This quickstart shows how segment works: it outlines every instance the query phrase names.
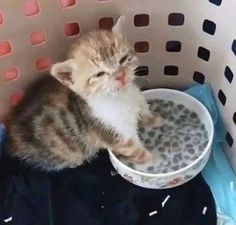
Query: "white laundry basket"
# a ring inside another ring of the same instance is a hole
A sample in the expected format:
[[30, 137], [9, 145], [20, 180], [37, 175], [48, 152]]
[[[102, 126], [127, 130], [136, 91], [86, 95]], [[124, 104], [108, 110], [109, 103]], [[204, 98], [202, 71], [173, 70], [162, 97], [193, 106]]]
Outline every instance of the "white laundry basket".
[[16, 104], [23, 94], [27, 84], [48, 70], [51, 64], [64, 59], [69, 46], [83, 32], [99, 28], [108, 28], [112, 26], [114, 20], [120, 15], [125, 15], [127, 19], [126, 27], [128, 38], [139, 56], [143, 67], [142, 76], [149, 79], [142, 79], [142, 86], [147, 87], [172, 87], [180, 89], [198, 83], [210, 83], [214, 93], [227, 130], [226, 139], [228, 144], [224, 148], [236, 173], [236, 77], [236, 32], [236, 0], [230, 0], [7, 0], [0, 0], [0, 7], [0, 119], [6, 114], [11, 104]]

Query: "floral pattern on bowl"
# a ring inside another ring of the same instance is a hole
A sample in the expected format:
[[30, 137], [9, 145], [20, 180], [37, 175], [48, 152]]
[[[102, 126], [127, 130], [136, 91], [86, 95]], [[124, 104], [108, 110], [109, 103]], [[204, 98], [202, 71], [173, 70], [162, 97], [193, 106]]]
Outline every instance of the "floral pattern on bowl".
[[[209, 158], [210, 152], [205, 156], [205, 157], [197, 163], [190, 169], [182, 171], [170, 176], [163, 174], [159, 174], [155, 175], [151, 174], [141, 175], [139, 171], [135, 171], [135, 170], [131, 171], [124, 168], [120, 166], [116, 166], [115, 168], [120, 175], [128, 181], [136, 185], [147, 188], [154, 189], [163, 189], [172, 188], [183, 184], [194, 178], [195, 176], [199, 174], [206, 164]], [[114, 159], [115, 156], [111, 153], [110, 154], [110, 159], [113, 165], [118, 163]]]

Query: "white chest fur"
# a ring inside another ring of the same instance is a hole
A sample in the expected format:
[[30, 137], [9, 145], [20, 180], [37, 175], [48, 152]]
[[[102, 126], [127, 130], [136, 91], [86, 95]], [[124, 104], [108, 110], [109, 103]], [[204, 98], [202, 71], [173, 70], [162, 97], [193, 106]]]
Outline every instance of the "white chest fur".
[[137, 126], [138, 116], [140, 112], [141, 108], [141, 104], [140, 103], [142, 99], [142, 95], [136, 86], [131, 86], [121, 91], [118, 95], [114, 96], [110, 95], [102, 95], [96, 96], [90, 99], [89, 99], [88, 103], [92, 109], [94, 116], [98, 118], [106, 125], [113, 128], [117, 132], [126, 140], [128, 140], [132, 138], [136, 138], [137, 134]]

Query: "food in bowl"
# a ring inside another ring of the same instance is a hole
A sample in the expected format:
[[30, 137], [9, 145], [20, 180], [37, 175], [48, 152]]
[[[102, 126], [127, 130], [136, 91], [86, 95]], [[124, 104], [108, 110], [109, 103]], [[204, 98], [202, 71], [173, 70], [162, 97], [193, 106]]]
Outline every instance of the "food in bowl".
[[212, 119], [207, 109], [196, 99], [187, 94], [179, 91], [168, 89], [152, 89], [144, 92], [144, 95], [150, 104], [151, 110], [158, 112], [165, 118], [162, 127], [149, 128], [145, 127], [140, 127], [140, 138], [144, 143], [145, 147], [150, 150], [154, 158], [154, 162], [146, 164], [133, 164], [122, 158], [118, 158], [109, 150], [111, 162], [121, 176], [133, 183], [142, 187], [158, 189], [168, 188], [180, 185], [188, 181], [197, 175], [203, 168], [208, 160], [211, 149], [212, 141], [214, 132]]
[[140, 127], [139, 136], [145, 147], [152, 153], [154, 161], [152, 163], [140, 164], [134, 164], [124, 159], [120, 158], [120, 160], [128, 166], [138, 171], [152, 173], [165, 173], [175, 171], [185, 167], [190, 164], [199, 157], [206, 147], [209, 140], [207, 131], [204, 124], [200, 120], [198, 114], [193, 111], [182, 104], [176, 104], [175, 102], [161, 99], [157, 99], [148, 101], [152, 112], [159, 113], [163, 119], [163, 125], [160, 127], [149, 128], [151, 127]]

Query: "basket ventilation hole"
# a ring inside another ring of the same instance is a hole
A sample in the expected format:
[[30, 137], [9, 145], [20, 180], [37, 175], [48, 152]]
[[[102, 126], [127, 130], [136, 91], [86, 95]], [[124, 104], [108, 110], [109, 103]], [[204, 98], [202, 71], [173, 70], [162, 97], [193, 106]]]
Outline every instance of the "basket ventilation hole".
[[234, 140], [233, 139], [230, 133], [228, 131], [226, 134], [226, 140], [228, 144], [229, 147], [232, 147], [233, 145]]
[[47, 58], [40, 58], [36, 60], [36, 67], [38, 71], [47, 70], [51, 65], [51, 63], [49, 59]]
[[11, 53], [12, 49], [11, 45], [9, 41], [2, 41], [4, 42], [0, 42], [0, 56], [3, 56], [8, 54]]
[[150, 22], [149, 15], [147, 14], [138, 14], [134, 16], [134, 24], [137, 28], [138, 27], [148, 26]]
[[180, 52], [181, 50], [181, 42], [179, 41], [168, 41], [166, 44], [166, 51], [169, 52]]
[[236, 125], [236, 112], [234, 112], [233, 117], [234, 124]]
[[216, 30], [216, 24], [212, 21], [205, 19], [203, 23], [203, 28], [202, 26], [203, 31], [211, 35], [214, 35]]
[[179, 75], [178, 74], [178, 67], [177, 66], [167, 65], [169, 66], [165, 66], [164, 69], [164, 75], [173, 76]]
[[227, 66], [226, 67], [224, 73], [224, 74], [226, 78], [229, 82], [230, 84], [232, 82], [234, 75], [230, 68]]
[[197, 71], [195, 71], [193, 75], [193, 80], [200, 84], [204, 84], [205, 80], [205, 75]]
[[224, 106], [226, 103], [226, 97], [223, 91], [220, 89], [218, 93], [218, 98], [222, 104]]
[[19, 77], [19, 73], [18, 69], [13, 67], [14, 68], [10, 68], [6, 70], [5, 69], [4, 75], [4, 79], [5, 81], [9, 81], [17, 79]]
[[41, 11], [40, 10], [39, 4], [37, 0], [26, 0], [24, 3], [23, 7], [23, 11], [25, 16], [32, 16], [37, 14]]
[[172, 13], [170, 14], [169, 15], [168, 20], [168, 24], [172, 26], [180, 26], [184, 24], [184, 14], [178, 13]]
[[199, 47], [198, 52], [198, 57], [206, 61], [208, 61], [210, 57], [210, 51], [207, 49], [203, 47]]
[[145, 41], [141, 41], [143, 42], [136, 42], [134, 47], [136, 52], [140, 53], [144, 53], [149, 51], [149, 43]]
[[218, 6], [220, 6], [222, 2], [222, 0], [210, 0], [208, 1]]
[[105, 18], [100, 18], [99, 21], [99, 28], [102, 29], [110, 30], [113, 26], [114, 25], [114, 21], [112, 17], [103, 17]]
[[64, 27], [64, 32], [65, 36], [69, 37], [73, 36], [78, 35], [80, 31], [79, 24], [77, 23], [67, 23], [69, 24], [65, 24]]
[[235, 55], [236, 55], [236, 40], [234, 40], [232, 44], [232, 50]]
[[145, 76], [149, 74], [149, 70], [148, 66], [141, 66], [137, 67], [135, 74], [137, 76]]
[[21, 89], [20, 91], [18, 91], [14, 93], [10, 96], [10, 101], [13, 106], [15, 106], [19, 104], [23, 98], [24, 97], [24, 93]]
[[35, 31], [37, 32], [32, 32], [30, 35], [30, 40], [32, 45], [37, 45], [45, 42], [46, 40], [46, 36], [44, 32], [42, 31]]
[[3, 15], [0, 11], [0, 25], [4, 24], [3, 23]]
[[60, 5], [64, 8], [70, 7], [75, 5], [76, 4], [76, 0], [60, 0]]

